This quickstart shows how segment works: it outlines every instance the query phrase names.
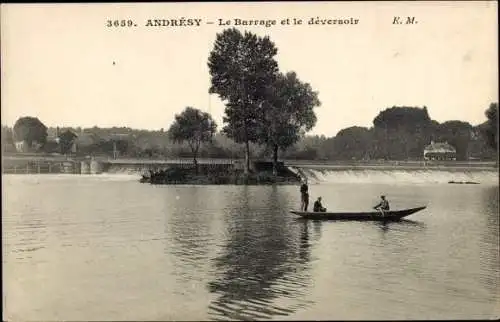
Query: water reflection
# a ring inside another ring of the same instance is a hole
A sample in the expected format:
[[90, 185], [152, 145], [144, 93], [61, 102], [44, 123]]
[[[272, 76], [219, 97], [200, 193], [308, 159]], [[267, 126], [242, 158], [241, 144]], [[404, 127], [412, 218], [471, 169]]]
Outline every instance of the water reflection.
[[[183, 283], [185, 287], [174, 288], [177, 293], [185, 294], [186, 291], [193, 290], [193, 283], [202, 281], [205, 276], [205, 268], [207, 260], [210, 256], [210, 248], [214, 239], [211, 233], [210, 228], [214, 213], [210, 210], [209, 202], [211, 199], [211, 192], [203, 187], [191, 186], [177, 188], [176, 194], [171, 194], [172, 200], [164, 201], [169, 204], [166, 208], [168, 220], [165, 221], [165, 231], [166, 241], [164, 251], [167, 256], [173, 263], [173, 271], [179, 283]], [[190, 198], [177, 198], [178, 194], [185, 196], [190, 196]]]
[[310, 251], [309, 249], [311, 245], [310, 246], [309, 233], [309, 226], [307, 221], [300, 221], [301, 229], [299, 255], [300, 260], [304, 263], [308, 263], [310, 260]]
[[309, 228], [311, 225], [314, 232], [313, 237], [313, 241], [316, 242], [321, 238], [322, 230], [322, 224], [326, 221], [322, 220], [307, 219], [301, 218], [294, 218], [295, 222], [300, 226], [302, 227], [306, 226], [308, 228], [306, 229], [311, 229]]
[[285, 214], [282, 209], [290, 209], [286, 199], [280, 192], [279, 187], [269, 187], [268, 189], [244, 187], [231, 212], [227, 213], [225, 217], [229, 235], [226, 245], [222, 254], [214, 259], [215, 280], [208, 282], [208, 289], [219, 296], [209, 306], [209, 315], [215, 319], [230, 319], [244, 320], [267, 319], [277, 316], [287, 316], [303, 305], [301, 298], [310, 278], [305, 271], [308, 266], [303, 264], [309, 260], [309, 247], [307, 226], [300, 227]]
[[484, 197], [481, 203], [484, 208], [480, 213], [485, 214], [484, 226], [481, 231], [481, 244], [479, 257], [481, 270], [479, 277], [481, 284], [488, 290], [491, 295], [491, 299], [494, 303], [499, 297], [500, 289], [500, 273], [498, 269], [500, 266], [500, 251], [499, 216], [498, 212], [499, 202], [499, 186], [495, 187], [489, 187], [480, 195]]
[[47, 231], [47, 226], [43, 217], [43, 215], [38, 212], [34, 212], [23, 215], [15, 215], [11, 216], [8, 212], [4, 212], [2, 221], [4, 234], [3, 243], [5, 250], [15, 254], [15, 258], [20, 261], [31, 259], [34, 253], [45, 248], [46, 247]]
[[421, 230], [425, 228], [426, 227], [425, 223], [417, 221], [415, 221], [407, 219], [402, 219], [398, 221], [378, 221], [374, 223], [380, 228], [380, 230], [384, 233], [388, 232], [390, 228], [394, 229], [403, 230], [413, 229], [414, 230]]

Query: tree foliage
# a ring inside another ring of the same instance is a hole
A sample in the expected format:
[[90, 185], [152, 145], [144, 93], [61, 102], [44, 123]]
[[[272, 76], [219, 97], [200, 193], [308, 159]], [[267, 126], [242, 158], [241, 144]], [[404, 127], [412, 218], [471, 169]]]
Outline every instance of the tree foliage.
[[485, 111], [485, 115], [487, 118], [486, 124], [484, 128], [484, 134], [486, 139], [489, 146], [497, 150], [498, 150], [499, 141], [498, 140], [499, 133], [498, 132], [498, 103], [495, 102], [490, 104], [489, 108]]
[[423, 108], [403, 106], [399, 107], [398, 106], [394, 106], [380, 112], [375, 118], [373, 122], [374, 127], [378, 128], [391, 129], [396, 129], [403, 128], [411, 130], [416, 130], [416, 128], [420, 126], [424, 126], [430, 124], [431, 120], [428, 113], [427, 109], [428, 108], [424, 106]]
[[[421, 131], [411, 131], [402, 126], [391, 135], [385, 129], [376, 127], [368, 128], [352, 127], [339, 131], [336, 136], [331, 137], [304, 135], [295, 143], [280, 153], [283, 159], [323, 160], [347, 160], [368, 158], [372, 160], [382, 159], [393, 160], [423, 160], [423, 149], [432, 141], [446, 141], [455, 146], [460, 158], [470, 158], [484, 160], [497, 160], [497, 152], [485, 133], [498, 133], [490, 128], [496, 125], [493, 121], [488, 120], [474, 127], [467, 122], [451, 121], [440, 123], [430, 119], [429, 126]], [[94, 127], [82, 129], [67, 127], [60, 130], [69, 130], [79, 135], [76, 140], [78, 148], [76, 154], [80, 156], [94, 155], [113, 156], [113, 138], [118, 134], [124, 138], [116, 143], [122, 157], [166, 158], [191, 157], [193, 153], [187, 142], [179, 143], [169, 138], [169, 132], [157, 130], [140, 130], [123, 127], [100, 128]], [[240, 159], [245, 157], [246, 148], [220, 131], [214, 135], [212, 142], [199, 146], [198, 157], [227, 158]], [[2, 134], [3, 152], [15, 152], [14, 139], [8, 135], [14, 131], [7, 126], [2, 126]], [[271, 150], [265, 148], [267, 144], [249, 143], [252, 158], [266, 158]], [[60, 152], [60, 147], [50, 140], [43, 146], [46, 152]], [[54, 126], [47, 130], [53, 140], [57, 131]], [[400, 142], [410, 142], [408, 149]], [[489, 119], [495, 120], [495, 115]], [[397, 137], [405, 135], [403, 139]]]
[[466, 122], [455, 120], [451, 120], [453, 121], [448, 121], [441, 124], [437, 127], [435, 134], [436, 141], [447, 142], [456, 148], [457, 155], [457, 160], [467, 160], [469, 156], [469, 143], [471, 142], [473, 129], [472, 125]]
[[430, 117], [426, 105], [422, 108], [406, 106], [394, 106], [380, 112], [373, 120], [374, 129], [373, 130], [374, 146], [376, 146], [376, 151], [372, 151], [372, 157], [386, 159], [408, 159], [413, 157], [421, 152], [425, 146], [430, 143], [434, 125]]
[[77, 137], [77, 135], [71, 131], [67, 130], [65, 131], [59, 135], [59, 142], [61, 153], [66, 154], [70, 152]]
[[11, 152], [15, 151], [14, 144], [13, 132], [12, 128], [7, 127], [9, 126], [2, 125], [1, 132], [1, 137], [2, 151], [5, 152]]
[[351, 159], [355, 159], [359, 160], [364, 159], [368, 159], [372, 144], [372, 140], [371, 131], [364, 127], [353, 126], [339, 131], [333, 140], [333, 148], [336, 152], [335, 159], [342, 159], [346, 160]]
[[175, 116], [175, 120], [169, 129], [168, 132], [170, 138], [173, 142], [180, 143], [186, 142], [190, 148], [193, 156], [193, 161], [196, 166], [197, 164], [197, 157], [201, 144], [207, 142], [211, 142], [212, 139], [216, 131], [217, 125], [209, 114], [198, 109], [190, 107], [186, 107], [182, 113]]
[[277, 174], [278, 149], [284, 150], [289, 147], [298, 142], [302, 136], [313, 128], [317, 120], [313, 108], [321, 105], [318, 97], [318, 93], [313, 91], [310, 84], [301, 82], [298, 78], [295, 72], [290, 72], [285, 75], [279, 74], [274, 83], [273, 90], [264, 104], [263, 118], [258, 133], [258, 142], [272, 149], [273, 157], [273, 172]]
[[33, 145], [33, 143], [39, 143], [42, 147], [45, 143], [47, 138], [47, 128], [37, 117], [20, 117], [14, 125], [13, 129], [14, 133], [14, 139], [17, 141], [25, 141], [30, 149]]
[[274, 58], [277, 53], [277, 49], [269, 37], [260, 37], [249, 32], [242, 33], [234, 27], [217, 34], [214, 47], [209, 56], [208, 65], [211, 78], [209, 93], [216, 93], [226, 103], [223, 132], [238, 143], [245, 143], [245, 171], [248, 172], [250, 161], [250, 148], [249, 143], [258, 141], [258, 134], [259, 121], [262, 116], [264, 103], [270, 92], [278, 71], [278, 65]]

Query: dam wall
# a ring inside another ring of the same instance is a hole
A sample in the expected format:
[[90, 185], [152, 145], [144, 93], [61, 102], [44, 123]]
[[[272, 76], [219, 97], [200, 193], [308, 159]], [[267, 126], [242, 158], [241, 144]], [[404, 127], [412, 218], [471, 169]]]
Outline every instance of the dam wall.
[[498, 169], [470, 168], [466, 169], [460, 168], [454, 168], [443, 169], [439, 168], [429, 169], [424, 168], [416, 169], [397, 169], [381, 168], [377, 169], [369, 168], [364, 169], [360, 168], [353, 169], [339, 168], [336, 169], [326, 168], [288, 167], [291, 171], [301, 176], [307, 178], [309, 182], [318, 184], [355, 183], [410, 184], [442, 183], [457, 182], [471, 182], [492, 185], [499, 185]]
[[[498, 185], [498, 165], [494, 162], [459, 162], [389, 161], [380, 162], [376, 161], [319, 161], [285, 160], [284, 164], [291, 171], [309, 179], [310, 183], [409, 183], [413, 184], [422, 183], [447, 183], [451, 181], [468, 181]], [[2, 157], [2, 173], [26, 174], [35, 173], [61, 173], [86, 175], [107, 173], [139, 176], [143, 174], [148, 174], [149, 170], [165, 170], [171, 167], [181, 167], [189, 168], [193, 167], [193, 160], [188, 158], [161, 160], [133, 159], [84, 158], [79, 159], [47, 157]], [[211, 159], [199, 158], [198, 163], [202, 169], [224, 169], [234, 167], [239, 169], [242, 165], [242, 159]]]

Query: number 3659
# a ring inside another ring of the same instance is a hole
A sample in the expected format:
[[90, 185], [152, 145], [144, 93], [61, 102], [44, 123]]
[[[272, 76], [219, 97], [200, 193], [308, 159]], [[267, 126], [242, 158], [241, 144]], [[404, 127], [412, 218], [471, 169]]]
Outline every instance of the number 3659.
[[106, 22], [106, 26], [109, 27], [131, 27], [136, 26], [134, 22], [133, 21], [129, 19], [130, 20], [107, 20]]

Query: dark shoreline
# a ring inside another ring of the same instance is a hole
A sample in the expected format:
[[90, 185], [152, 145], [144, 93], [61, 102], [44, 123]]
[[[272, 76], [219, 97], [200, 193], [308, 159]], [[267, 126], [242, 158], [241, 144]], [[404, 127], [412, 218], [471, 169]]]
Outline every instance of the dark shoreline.
[[188, 168], [171, 167], [167, 169], [156, 171], [149, 171], [149, 175], [143, 175], [139, 181], [142, 183], [159, 184], [172, 184], [176, 185], [183, 184], [212, 185], [298, 185], [301, 181], [301, 177], [285, 167], [280, 167], [276, 176], [270, 171], [257, 171], [253, 170], [246, 174], [240, 169], [211, 169], [204, 167], [200, 167], [197, 169], [192, 167]]

